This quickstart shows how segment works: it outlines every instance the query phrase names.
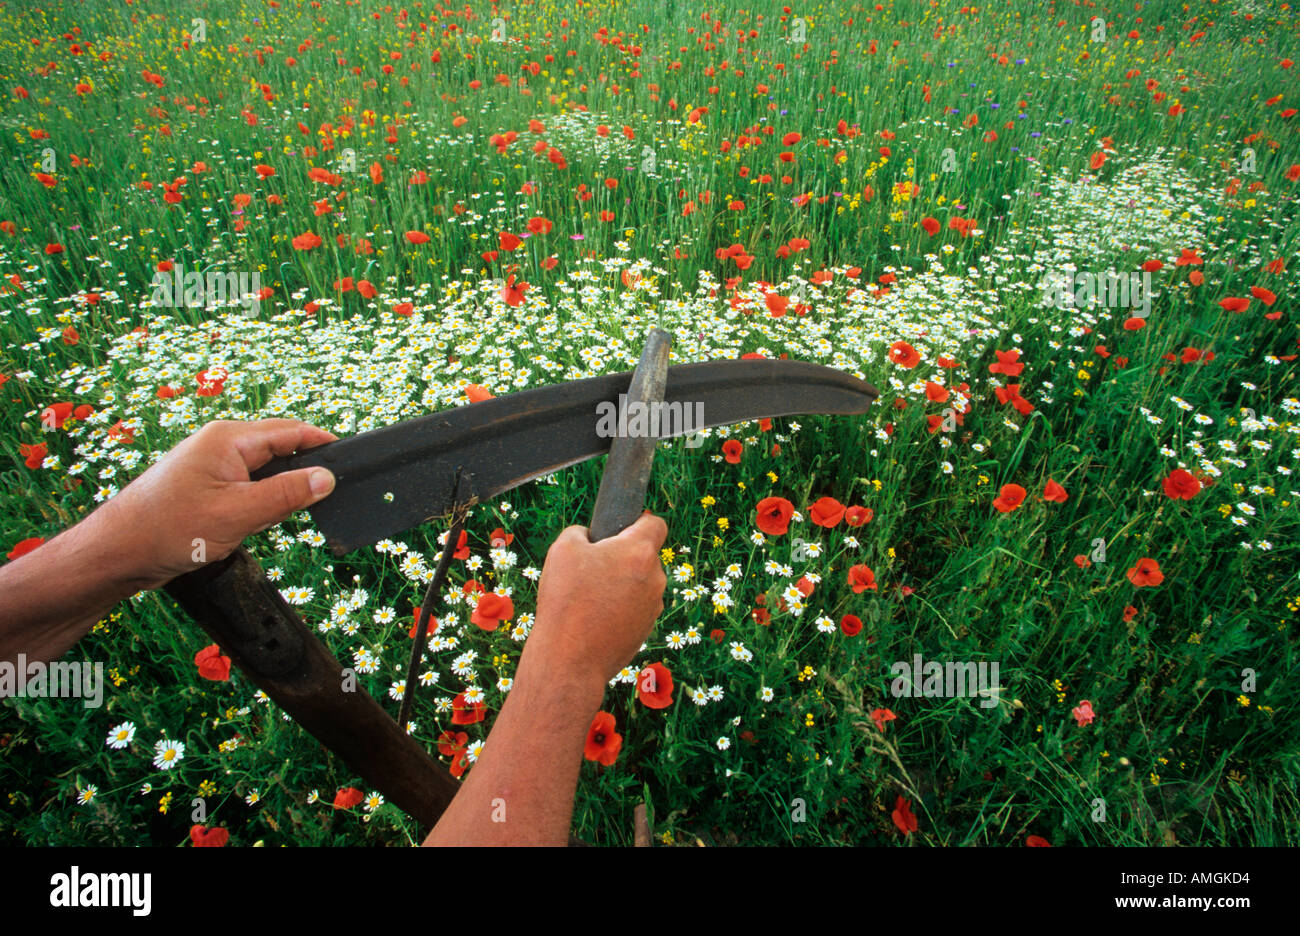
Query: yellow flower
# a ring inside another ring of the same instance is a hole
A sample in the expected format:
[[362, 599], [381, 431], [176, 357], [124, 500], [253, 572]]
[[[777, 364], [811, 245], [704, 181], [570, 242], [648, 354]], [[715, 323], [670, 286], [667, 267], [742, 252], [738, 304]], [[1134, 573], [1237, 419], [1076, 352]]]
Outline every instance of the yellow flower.
[[1238, 704], [1243, 707], [1249, 707], [1251, 703], [1251, 699], [1247, 696], [1243, 694], [1238, 696], [1237, 699]]

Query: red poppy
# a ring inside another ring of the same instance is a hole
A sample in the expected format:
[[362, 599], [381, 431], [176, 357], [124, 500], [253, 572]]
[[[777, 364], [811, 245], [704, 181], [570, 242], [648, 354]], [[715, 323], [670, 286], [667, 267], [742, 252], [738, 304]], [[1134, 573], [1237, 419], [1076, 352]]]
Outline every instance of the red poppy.
[[1000, 491], [1000, 496], [994, 500], [993, 505], [1000, 512], [1007, 513], [1015, 510], [1022, 504], [1027, 494], [1026, 490], [1022, 486], [1015, 484], [1003, 485]]
[[1125, 607], [1122, 618], [1124, 623], [1128, 623], [1138, 614], [1138, 609], [1131, 605]]
[[622, 736], [614, 731], [616, 724], [615, 717], [610, 713], [601, 710], [594, 717], [588, 733], [584, 747], [585, 760], [596, 761], [606, 766], [611, 766], [616, 760], [621, 749]]
[[743, 451], [743, 445], [739, 440], [731, 439], [723, 443], [722, 450], [726, 462], [732, 464], [739, 464]]
[[500, 250], [508, 252], [516, 250], [523, 242], [522, 239], [510, 232], [501, 232], [499, 235], [499, 244]]
[[871, 522], [874, 516], [874, 512], [871, 508], [867, 508], [860, 506], [851, 506], [846, 509], [844, 519], [848, 526], [857, 527], [865, 524]]
[[921, 220], [921, 225], [926, 232], [931, 236], [937, 235], [941, 228], [941, 223], [936, 219], [932, 217], [926, 217]]
[[946, 402], [950, 397], [950, 391], [942, 385], [931, 381], [926, 381], [925, 386], [925, 392], [928, 401], [939, 403]]
[[1276, 300], [1276, 294], [1269, 290], [1262, 287], [1252, 286], [1249, 290], [1253, 296], [1263, 302], [1265, 306], [1272, 306]]
[[788, 309], [790, 299], [775, 293], [767, 293], [765, 296], [765, 304], [771, 316], [775, 318], [783, 317]]
[[673, 679], [671, 671], [661, 663], [653, 663], [641, 670], [638, 676], [637, 689], [638, 699], [649, 708], [662, 709], [672, 704]]
[[508, 279], [501, 291], [501, 297], [503, 302], [512, 307], [517, 307], [523, 303], [526, 291], [531, 288], [529, 284], [522, 281], [516, 282], [516, 277], [512, 274]]
[[878, 729], [882, 734], [885, 730], [887, 723], [897, 719], [897, 715], [887, 708], [876, 708], [869, 714]]
[[505, 532], [503, 528], [499, 527], [493, 530], [489, 535], [489, 543], [492, 548], [501, 548], [508, 547], [513, 541], [515, 535]]
[[1191, 500], [1201, 491], [1201, 484], [1191, 473], [1183, 469], [1175, 469], [1162, 482], [1162, 486], [1165, 493], [1171, 499]]
[[921, 357], [914, 347], [904, 341], [896, 341], [890, 347], [888, 357], [890, 361], [906, 369], [915, 368], [921, 361]]
[[916, 817], [910, 812], [910, 801], [899, 795], [896, 801], [896, 805], [891, 815], [895, 825], [903, 835], [908, 835], [917, 830], [918, 824]]
[[7, 553], [7, 558], [13, 560], [34, 550], [46, 541], [41, 537], [30, 537], [17, 543], [9, 553]]
[[1148, 558], [1142, 558], [1126, 574], [1131, 583], [1136, 587], [1152, 587], [1157, 586], [1163, 582], [1164, 576], [1155, 560]]
[[1036, 835], [1028, 835], [1025, 844], [1028, 847], [1051, 847], [1051, 843], [1043, 837]]
[[212, 644], [199, 651], [194, 657], [194, 661], [202, 678], [214, 681], [224, 681], [229, 679], [231, 667], [231, 659], [221, 654], [219, 645]]
[[25, 459], [24, 464], [30, 469], [40, 469], [48, 453], [48, 444], [43, 443], [29, 444], [24, 443], [19, 445], [19, 454]]
[[191, 827], [190, 836], [193, 847], [222, 847], [226, 845], [229, 839], [229, 830], [223, 827], [214, 828], [210, 829], [202, 825], [195, 824]]
[[1063, 503], [1068, 499], [1068, 495], [1064, 488], [1058, 483], [1053, 480], [1049, 479], [1046, 485], [1042, 496], [1044, 500], [1057, 503]]
[[443, 730], [436, 741], [440, 756], [451, 756], [455, 750], [466, 748], [468, 742], [468, 735], [464, 732], [458, 732], [454, 733], [449, 730]]
[[787, 532], [791, 518], [794, 512], [793, 504], [787, 499], [779, 497], [769, 497], [758, 502], [756, 510], [756, 525], [764, 534], [779, 536], [783, 535]]
[[511, 597], [499, 595], [493, 592], [485, 594], [479, 599], [474, 611], [471, 616], [471, 622], [486, 631], [495, 631], [501, 622], [514, 616], [514, 607]]
[[989, 365], [989, 373], [994, 374], [999, 373], [1014, 377], [1020, 375], [1025, 365], [1019, 361], [1020, 352], [1017, 348], [1009, 351], [995, 351], [997, 363]]
[[879, 590], [873, 571], [864, 564], [857, 564], [850, 567], [847, 574], [847, 580], [856, 595], [866, 590]]
[[464, 389], [465, 394], [472, 403], [480, 402], [495, 398], [493, 394], [485, 388], [476, 384], [468, 384]]
[[40, 414], [40, 421], [43, 427], [62, 428], [65, 422], [73, 416], [74, 406], [71, 402], [58, 402], [45, 407]]
[[336, 809], [351, 809], [360, 804], [364, 800], [364, 795], [361, 790], [353, 787], [348, 787], [338, 791], [333, 801], [333, 807]]
[[415, 245], [422, 245], [429, 242], [430, 239], [428, 235], [420, 231], [407, 231], [404, 236], [408, 243]]
[[843, 518], [846, 510], [845, 506], [833, 498], [826, 496], [821, 498], [809, 508], [809, 517], [815, 524], [829, 529], [837, 526]]
[[1219, 305], [1226, 311], [1237, 313], [1245, 311], [1248, 307], [1251, 299], [1243, 297], [1227, 297], [1219, 301]]
[[863, 624], [860, 618], [854, 615], [847, 614], [842, 617], [840, 624], [841, 630], [845, 635], [850, 637], [855, 636], [861, 631]]
[[[418, 633], [420, 614], [420, 608], [414, 610], [412, 625], [408, 632], [408, 639], [415, 639]], [[426, 634], [430, 637], [438, 632], [439, 626], [436, 616], [430, 614]]]
[[449, 768], [449, 773], [455, 778], [460, 779], [468, 768], [470, 764], [467, 748], [461, 747], [455, 749], [451, 754], [451, 764]]
[[309, 231], [297, 236], [292, 239], [292, 246], [297, 250], [303, 251], [313, 249], [321, 245], [322, 241], [320, 237], [313, 232]]
[[453, 699], [453, 708], [452, 725], [466, 725], [473, 724], [483, 721], [486, 716], [486, 705], [482, 702], [471, 703], [466, 700], [465, 693], [461, 692]]

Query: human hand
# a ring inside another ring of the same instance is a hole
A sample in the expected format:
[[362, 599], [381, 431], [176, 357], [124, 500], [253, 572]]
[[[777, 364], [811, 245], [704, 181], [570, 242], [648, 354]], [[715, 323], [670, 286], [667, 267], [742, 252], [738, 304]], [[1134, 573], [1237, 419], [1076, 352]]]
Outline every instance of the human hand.
[[559, 535], [548, 551], [539, 585], [537, 618], [525, 648], [525, 656], [539, 662], [547, 671], [603, 691], [606, 683], [632, 659], [653, 628], [654, 622], [662, 611], [666, 576], [658, 554], [668, 532], [664, 519], [646, 513], [619, 535], [591, 544], [586, 527], [570, 526]]
[[212, 421], [184, 440], [88, 517], [111, 572], [141, 590], [161, 587], [175, 577], [232, 554], [245, 537], [265, 529], [326, 497], [334, 488], [334, 475], [320, 467], [284, 472], [254, 483], [249, 474], [273, 458], [336, 440], [332, 433], [292, 419], [268, 419], [254, 422]]

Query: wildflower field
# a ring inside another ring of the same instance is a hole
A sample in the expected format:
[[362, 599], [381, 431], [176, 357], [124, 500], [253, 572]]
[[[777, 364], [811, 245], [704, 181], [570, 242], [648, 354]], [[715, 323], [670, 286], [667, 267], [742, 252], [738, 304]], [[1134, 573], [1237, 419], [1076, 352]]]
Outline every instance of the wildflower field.
[[[1299, 838], [1300, 396], [1295, 298], [1300, 278], [1300, 20], [1289, 4], [1264, 2], [844, 2], [483, 2], [54, 0], [0, 7], [0, 549], [12, 559], [53, 538], [208, 420], [292, 416], [345, 436], [520, 389], [631, 369], [652, 326], [674, 335], [673, 364], [754, 355], [829, 364], [882, 391], [868, 416], [779, 418], [705, 431], [703, 445], [661, 444], [646, 505], [668, 519], [666, 608], [649, 643], [606, 693], [605, 745], [582, 768], [572, 832], [591, 844], [631, 844], [636, 806], [645, 803], [656, 844], [1101, 845], [1295, 844]], [[33, 844], [411, 844], [420, 829], [280, 712], [161, 591], [120, 604], [70, 655], [106, 664], [103, 707], [59, 699], [9, 698], [0, 712], [0, 841]], [[545, 549], [564, 526], [589, 520], [601, 459], [531, 483], [473, 510], [436, 612], [409, 731], [458, 777], [472, 772], [528, 637]], [[441, 549], [432, 523], [336, 559], [304, 512], [245, 544], [321, 639], [396, 718], [418, 604]], [[646, 701], [636, 677], [655, 663], [672, 692]], [[979, 685], [950, 686], [954, 668]]]

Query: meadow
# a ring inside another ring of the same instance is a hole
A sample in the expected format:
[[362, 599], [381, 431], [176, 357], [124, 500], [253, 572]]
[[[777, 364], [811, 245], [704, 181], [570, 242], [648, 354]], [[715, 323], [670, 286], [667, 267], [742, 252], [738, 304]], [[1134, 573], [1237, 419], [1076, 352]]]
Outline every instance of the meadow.
[[[649, 643], [606, 693], [622, 746], [612, 763], [584, 762], [572, 831], [594, 845], [630, 844], [640, 803], [660, 845], [1279, 845], [1300, 841], [1297, 629], [1300, 625], [1300, 395], [1294, 298], [1300, 266], [1300, 19], [1286, 2], [925, 2], [467, 2], [60, 0], [0, 7], [0, 548], [13, 560], [93, 510], [205, 421], [291, 415], [345, 436], [520, 389], [631, 369], [652, 326], [674, 334], [673, 364], [752, 355], [825, 363], [872, 382], [883, 394], [868, 416], [783, 418], [709, 430], [700, 448], [674, 440], [658, 452], [647, 505], [668, 519], [666, 608]], [[0, 711], [0, 841], [30, 844], [404, 845], [419, 840], [417, 824], [330, 756], [238, 672], [195, 660], [211, 641], [163, 592], [127, 600], [75, 647], [71, 658], [104, 661], [110, 680], [102, 709], [60, 699], [8, 699]], [[473, 769], [528, 637], [543, 557], [561, 528], [590, 518], [600, 459], [526, 485], [472, 512], [425, 656], [410, 732], [459, 777]], [[246, 543], [305, 621], [396, 718], [415, 610], [441, 550], [433, 524], [335, 559], [304, 512]], [[672, 672], [673, 703], [653, 709], [637, 698], [637, 673], [656, 662]], [[516, 615], [489, 632], [469, 619], [484, 592], [510, 595]], [[991, 676], [982, 692], [933, 681], [925, 663]], [[483, 720], [453, 725], [453, 709], [480, 702]]]

